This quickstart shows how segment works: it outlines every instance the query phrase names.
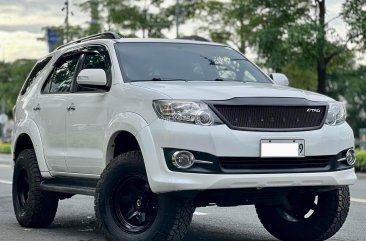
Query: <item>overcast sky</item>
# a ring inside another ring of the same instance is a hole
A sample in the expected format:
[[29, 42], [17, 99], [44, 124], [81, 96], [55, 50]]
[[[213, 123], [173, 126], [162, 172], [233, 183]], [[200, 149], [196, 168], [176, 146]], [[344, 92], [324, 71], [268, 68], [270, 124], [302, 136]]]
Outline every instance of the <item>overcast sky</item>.
[[[0, 60], [12, 61], [19, 58], [40, 58], [47, 53], [48, 49], [46, 42], [37, 40], [37, 38], [44, 37], [44, 30], [41, 29], [46, 26], [58, 26], [63, 24], [65, 15], [61, 10], [65, 0], [0, 0]], [[90, 18], [87, 13], [82, 12], [73, 4], [81, 3], [86, 0], [70, 0], [71, 4], [71, 9], [75, 15], [70, 17], [70, 25], [83, 25], [87, 24]], [[340, 13], [344, 0], [327, 0], [327, 20], [332, 19]], [[332, 21], [331, 24], [340, 36], [344, 37], [346, 33], [346, 27], [343, 21], [339, 18]], [[182, 28], [183, 34], [192, 34], [190, 25]], [[174, 29], [168, 33], [168, 37], [174, 37]]]

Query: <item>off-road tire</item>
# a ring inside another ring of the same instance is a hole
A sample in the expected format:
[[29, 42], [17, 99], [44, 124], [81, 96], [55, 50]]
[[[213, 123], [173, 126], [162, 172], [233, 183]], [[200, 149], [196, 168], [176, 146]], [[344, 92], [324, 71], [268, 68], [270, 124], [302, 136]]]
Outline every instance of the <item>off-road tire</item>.
[[261, 222], [268, 232], [278, 239], [285, 241], [291, 241], [295, 240], [300, 241], [319, 241], [328, 239], [337, 233], [344, 223], [348, 214], [350, 203], [350, 195], [348, 186], [341, 186], [331, 191], [319, 193], [318, 198], [318, 206], [311, 216], [307, 219], [295, 221], [290, 221], [282, 216], [280, 213], [278, 207], [272, 206], [256, 206], [256, 211]]
[[[53, 193], [41, 191], [40, 186], [42, 179], [38, 165], [36, 155], [33, 149], [27, 149], [20, 152], [15, 163], [13, 177], [13, 184], [12, 191], [14, 212], [17, 220], [21, 226], [29, 228], [44, 228], [49, 226], [53, 222], [58, 208], [58, 198]], [[27, 192], [22, 191], [25, 187], [29, 190], [26, 195], [25, 199], [23, 194]], [[28, 185], [24, 185], [25, 176], [28, 181]]]
[[190, 225], [195, 208], [192, 201], [188, 199], [167, 194], [156, 194], [158, 205], [157, 214], [152, 224], [144, 231], [134, 233], [124, 230], [116, 219], [111, 201], [113, 194], [117, 187], [126, 180], [133, 177], [142, 177], [147, 181], [146, 172], [142, 155], [140, 151], [132, 151], [120, 155], [110, 162], [102, 174], [96, 188], [95, 205], [95, 209], [98, 227], [108, 241], [120, 241], [124, 240], [135, 241], [178, 241], [183, 239]]

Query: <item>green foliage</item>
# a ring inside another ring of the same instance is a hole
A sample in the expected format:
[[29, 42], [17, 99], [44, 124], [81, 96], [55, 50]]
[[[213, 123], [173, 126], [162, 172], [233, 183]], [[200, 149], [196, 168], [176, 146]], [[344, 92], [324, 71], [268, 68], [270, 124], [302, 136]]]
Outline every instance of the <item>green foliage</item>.
[[291, 63], [282, 68], [282, 72], [288, 77], [290, 84], [292, 87], [315, 91], [317, 86], [317, 81], [316, 70], [313, 68], [307, 68]]
[[344, 3], [343, 8], [343, 12], [342, 14], [346, 23], [350, 26], [349, 35], [349, 40], [354, 43], [359, 45], [359, 49], [361, 49], [366, 50], [366, 0], [348, 0]]
[[310, 3], [306, 0], [281, 0], [277, 1], [261, 0], [256, 2], [255, 11], [254, 15], [256, 19], [254, 28], [251, 40], [251, 45], [254, 46], [260, 56], [265, 62], [264, 64], [270, 68], [278, 72], [281, 72], [283, 67], [294, 61], [295, 58], [298, 63], [298, 56], [304, 57], [298, 42], [294, 44], [293, 36], [302, 36], [298, 39], [304, 40], [303, 32], [305, 32], [298, 27], [305, 25], [306, 21], [309, 17], [310, 11]]
[[11, 146], [10, 144], [6, 144], [0, 143], [0, 153], [10, 154], [11, 152]]
[[358, 130], [361, 128], [366, 128], [366, 87], [366, 66], [360, 66], [357, 70], [349, 69], [339, 69], [335, 71], [329, 76], [330, 80], [330, 90], [329, 95], [335, 99], [339, 100], [343, 100], [347, 102], [347, 121], [353, 129], [356, 135], [358, 135]]
[[19, 59], [11, 63], [0, 63], [0, 101], [4, 99], [6, 106], [5, 110], [7, 114], [11, 116], [13, 107], [16, 101], [16, 99], [25, 80], [36, 61], [34, 60]]
[[163, 37], [162, 30], [165, 29], [169, 29], [173, 23], [171, 19], [167, 18], [167, 9], [159, 6], [164, 2], [161, 0], [140, 0], [136, 1], [128, 0], [101, 0], [101, 3], [108, 13], [108, 22], [113, 25], [112, 29], [116, 30], [127, 36], [135, 36], [137, 31], [142, 31], [144, 37]]
[[362, 172], [366, 172], [366, 151], [357, 151], [356, 154], [356, 166], [355, 164], [356, 171]]
[[89, 27], [90, 28], [86, 29], [87, 35], [90, 35], [100, 33], [102, 28], [101, 29], [100, 6], [100, 1], [98, 0], [89, 0], [79, 5], [79, 7], [83, 10], [81, 11], [89, 12], [91, 12], [90, 13], [92, 20], [89, 25]]

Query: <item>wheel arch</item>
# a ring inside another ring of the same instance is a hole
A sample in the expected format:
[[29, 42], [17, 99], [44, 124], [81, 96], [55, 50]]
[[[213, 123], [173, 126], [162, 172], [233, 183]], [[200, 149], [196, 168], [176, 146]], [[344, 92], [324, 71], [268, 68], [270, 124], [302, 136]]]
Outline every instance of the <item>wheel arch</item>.
[[147, 122], [140, 115], [130, 112], [125, 113], [116, 115], [108, 125], [107, 144], [105, 148], [106, 167], [112, 159], [117, 156], [123, 153], [130, 151], [137, 150], [141, 150], [141, 144], [138, 137], [138, 134], [140, 130], [147, 126]]
[[107, 164], [113, 159], [119, 155], [128, 152], [128, 151], [141, 150], [140, 146], [137, 139], [131, 132], [123, 130], [122, 130], [113, 134], [110, 139], [108, 143], [107, 158]]
[[34, 149], [33, 143], [29, 135], [24, 133], [23, 133], [19, 135], [16, 141], [14, 146], [13, 157], [13, 159], [14, 163], [17, 159], [21, 151], [25, 150], [26, 149]]
[[42, 142], [41, 136], [38, 128], [35, 122], [29, 119], [25, 121], [17, 126], [14, 132], [14, 137], [12, 146], [13, 162], [15, 162], [20, 152], [25, 149], [33, 148], [36, 154], [37, 159], [39, 167], [41, 173], [49, 172], [49, 170], [45, 160]]

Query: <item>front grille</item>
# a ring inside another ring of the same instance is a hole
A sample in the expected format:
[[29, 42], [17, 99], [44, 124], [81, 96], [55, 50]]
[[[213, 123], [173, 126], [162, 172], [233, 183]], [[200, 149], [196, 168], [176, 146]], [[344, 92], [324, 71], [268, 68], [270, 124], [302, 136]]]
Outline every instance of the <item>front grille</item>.
[[316, 157], [294, 158], [269, 158], [247, 157], [224, 157], [220, 158], [221, 167], [225, 169], [234, 169], [238, 170], [240, 169], [263, 170], [269, 169], [274, 170], [282, 170], [282, 171], [294, 169], [302, 169], [309, 168], [314, 169], [327, 167], [331, 161], [331, 156], [318, 156]]
[[282, 130], [292, 130], [297, 129], [299, 130], [316, 129], [322, 126], [326, 110], [326, 106], [278, 106], [262, 105], [258, 106], [254, 105], [225, 105], [215, 104], [214, 107], [231, 129], [251, 129]]

